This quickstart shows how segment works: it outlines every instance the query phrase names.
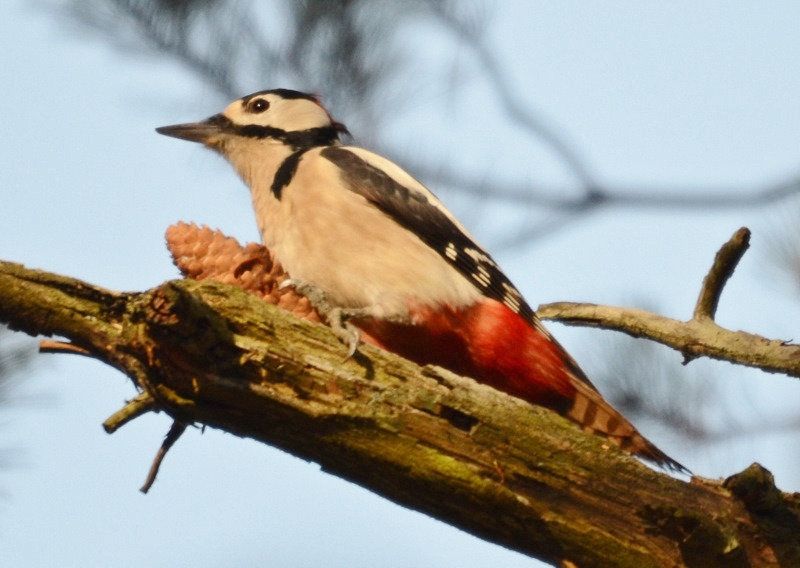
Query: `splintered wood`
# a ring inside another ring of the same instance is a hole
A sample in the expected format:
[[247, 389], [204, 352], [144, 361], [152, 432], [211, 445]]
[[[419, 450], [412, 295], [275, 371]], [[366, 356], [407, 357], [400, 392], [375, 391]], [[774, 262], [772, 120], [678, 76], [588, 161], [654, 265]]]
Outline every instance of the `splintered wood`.
[[166, 233], [167, 245], [175, 264], [184, 277], [199, 281], [210, 280], [235, 285], [261, 298], [267, 302], [290, 312], [299, 318], [320, 323], [320, 318], [306, 297], [299, 294], [291, 287], [281, 290], [279, 286], [288, 276], [270, 250], [260, 244], [250, 243], [243, 247], [235, 238], [229, 237], [217, 230], [181, 222], [169, 227]]

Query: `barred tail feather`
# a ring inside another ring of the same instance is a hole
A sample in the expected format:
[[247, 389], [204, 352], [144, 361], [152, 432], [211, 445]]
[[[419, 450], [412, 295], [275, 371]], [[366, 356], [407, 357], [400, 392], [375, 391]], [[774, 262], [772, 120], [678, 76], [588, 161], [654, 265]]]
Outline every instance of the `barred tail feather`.
[[683, 465], [671, 458], [638, 432], [634, 426], [619, 412], [603, 399], [599, 393], [583, 382], [575, 380], [576, 391], [573, 404], [566, 413], [565, 416], [580, 425], [587, 432], [603, 436], [614, 442], [624, 450], [672, 471], [690, 473]]

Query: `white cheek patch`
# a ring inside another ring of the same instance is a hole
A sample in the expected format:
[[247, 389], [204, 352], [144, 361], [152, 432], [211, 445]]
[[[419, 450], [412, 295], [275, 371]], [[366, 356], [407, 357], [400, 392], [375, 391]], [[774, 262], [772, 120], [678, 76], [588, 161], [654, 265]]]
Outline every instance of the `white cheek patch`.
[[226, 117], [236, 126], [256, 126], [273, 128], [289, 132], [297, 132], [317, 128], [324, 128], [332, 125], [331, 117], [325, 109], [313, 100], [306, 98], [296, 98], [286, 99], [276, 94], [265, 93], [258, 96], [269, 103], [269, 108], [263, 112], [255, 113], [247, 110], [248, 100], [241, 99], [230, 104], [222, 113]]
[[300, 131], [315, 128], [330, 126], [331, 121], [327, 111], [314, 101], [303, 99], [292, 99], [288, 100], [278, 99], [264, 115], [265, 118], [269, 118], [270, 122], [264, 126], [270, 126], [287, 131]]

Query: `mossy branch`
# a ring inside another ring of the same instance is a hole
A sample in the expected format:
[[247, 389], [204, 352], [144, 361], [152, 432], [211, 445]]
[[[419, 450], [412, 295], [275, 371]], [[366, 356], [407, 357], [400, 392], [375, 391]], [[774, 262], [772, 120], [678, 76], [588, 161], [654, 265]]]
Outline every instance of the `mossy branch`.
[[[428, 514], [485, 539], [555, 564], [585, 566], [779, 566], [800, 551], [798, 499], [779, 493], [765, 471], [757, 466], [756, 483], [737, 478], [727, 484], [697, 479], [688, 484], [652, 470], [596, 437], [588, 436], [557, 415], [438, 368], [423, 368], [378, 349], [364, 345], [353, 359], [344, 362], [345, 349], [324, 326], [302, 321], [232, 286], [211, 282], [175, 281], [143, 293], [116, 294], [80, 281], [0, 262], [0, 320], [26, 333], [64, 336], [82, 351], [123, 371], [143, 393], [108, 422], [111, 430], [148, 409], [170, 413], [177, 425], [202, 424], [258, 440], [320, 464], [324, 470], [361, 485], [397, 503]], [[773, 526], [777, 518], [792, 525], [776, 538]]]

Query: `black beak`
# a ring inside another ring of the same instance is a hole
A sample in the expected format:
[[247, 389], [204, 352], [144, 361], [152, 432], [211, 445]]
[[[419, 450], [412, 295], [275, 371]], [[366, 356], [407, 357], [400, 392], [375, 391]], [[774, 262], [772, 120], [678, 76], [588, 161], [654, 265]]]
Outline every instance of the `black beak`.
[[201, 122], [180, 124], [167, 126], [156, 128], [156, 132], [160, 134], [184, 140], [207, 144], [213, 143], [215, 139], [226, 132], [230, 126], [230, 121], [222, 115], [215, 115]]

